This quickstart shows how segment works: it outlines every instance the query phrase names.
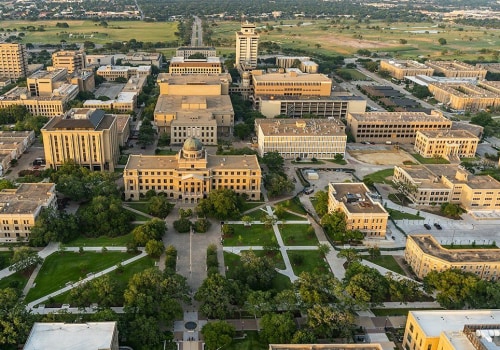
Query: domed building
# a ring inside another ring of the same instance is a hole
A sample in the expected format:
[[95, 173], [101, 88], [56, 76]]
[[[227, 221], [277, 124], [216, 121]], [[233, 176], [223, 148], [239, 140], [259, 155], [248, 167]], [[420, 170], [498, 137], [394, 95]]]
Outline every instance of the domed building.
[[260, 200], [261, 170], [256, 155], [245, 155], [223, 156], [208, 154], [200, 140], [190, 136], [185, 141], [182, 148], [177, 155], [165, 156], [130, 155], [128, 162], [124, 170], [125, 200], [140, 200], [148, 191], [153, 190], [157, 193], [163, 193], [169, 198], [177, 202], [188, 203], [197, 203], [200, 199], [204, 198], [213, 190], [224, 188], [233, 190], [239, 194], [246, 194], [250, 200]]

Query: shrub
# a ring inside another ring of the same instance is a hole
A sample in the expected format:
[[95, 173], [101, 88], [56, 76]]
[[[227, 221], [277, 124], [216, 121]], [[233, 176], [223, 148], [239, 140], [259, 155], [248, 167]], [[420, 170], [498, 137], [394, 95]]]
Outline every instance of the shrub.
[[198, 219], [194, 224], [194, 230], [199, 233], [203, 233], [207, 232], [211, 224], [210, 221], [205, 218], [200, 218], [202, 219]]
[[186, 233], [190, 231], [192, 224], [190, 220], [186, 218], [181, 218], [178, 220], [174, 221], [173, 225], [175, 230], [179, 233]]

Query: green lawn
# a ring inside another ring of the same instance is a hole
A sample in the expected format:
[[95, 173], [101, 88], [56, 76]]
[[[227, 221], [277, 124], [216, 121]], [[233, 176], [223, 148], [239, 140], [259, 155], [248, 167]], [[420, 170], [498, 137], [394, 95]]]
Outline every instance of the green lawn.
[[259, 208], [243, 215], [243, 216], [247, 216], [251, 217], [253, 221], [261, 221], [262, 216], [267, 214], [267, 211], [265, 211], [265, 208]]
[[326, 161], [340, 165], [346, 165], [347, 163], [348, 162], [343, 159], [338, 160], [332, 159], [327, 159]]
[[280, 204], [285, 208], [291, 211], [299, 214], [306, 215], [307, 213], [300, 201], [298, 197], [294, 197], [294, 198], [277, 203], [278, 204]]
[[237, 339], [232, 341], [232, 343], [224, 347], [227, 350], [266, 350], [270, 347], [268, 344], [261, 341], [259, 335], [257, 331], [245, 331], [245, 335], [244, 339]]
[[149, 214], [149, 209], [148, 211], [149, 203], [147, 202], [128, 202], [123, 205], [128, 206], [134, 209], [142, 212], [146, 214]]
[[103, 236], [95, 238], [79, 237], [72, 241], [68, 242], [65, 246], [74, 246], [78, 247], [85, 246], [93, 247], [108, 246], [125, 246], [134, 239], [132, 233], [127, 234], [122, 236], [114, 237], [109, 237]]
[[265, 203], [263, 202], [251, 202], [245, 201], [242, 206], [241, 211], [242, 212], [248, 211], [254, 208], [263, 204]]
[[309, 235], [307, 231], [311, 225], [307, 224], [293, 224], [295, 225], [288, 224], [284, 224], [279, 227], [281, 235], [285, 244], [291, 246], [317, 246], [319, 243], [315, 234]]
[[387, 169], [381, 170], [365, 176], [363, 180], [367, 179], [371, 179], [374, 183], [383, 183], [390, 184], [391, 182], [387, 180], [387, 177], [392, 176], [393, 176], [394, 170], [393, 168], [389, 168], [391, 169]]
[[[135, 215], [134, 220], [135, 221], [149, 221], [150, 219], [150, 218], [140, 214], [130, 211]], [[130, 209], [125, 206], [122, 206], [126, 209]]]
[[[320, 273], [331, 273], [328, 265], [318, 251], [301, 251], [295, 250], [293, 251], [288, 251], [288, 253], [295, 275], [299, 276], [303, 272], [312, 272], [317, 271]], [[298, 264], [296, 259], [300, 259], [303, 261]]]
[[343, 72], [351, 74], [352, 80], [364, 80], [362, 81], [368, 80], [372, 80], [357, 70], [355, 69], [343, 68], [336, 70], [339, 72]]
[[387, 269], [393, 271], [402, 275], [406, 276], [405, 272], [404, 271], [396, 261], [393, 256], [389, 255], [381, 255], [381, 256], [374, 259], [368, 256], [363, 255], [362, 258]]
[[232, 225], [234, 228], [234, 234], [230, 237], [224, 237], [224, 246], [245, 246], [249, 245], [258, 246], [263, 246], [271, 244], [273, 241], [274, 236], [274, 232], [272, 228], [267, 228], [262, 224], [256, 224], [249, 226], [245, 227], [244, 225]]
[[387, 210], [394, 221], [395, 220], [401, 220], [405, 219], [414, 220], [424, 220], [424, 218], [420, 216], [413, 214], [403, 212], [393, 209], [388, 208]]
[[18, 288], [22, 290], [26, 284], [29, 278], [29, 276], [24, 276], [21, 272], [17, 272], [13, 274], [0, 280], [0, 289], [11, 287], [13, 287]]
[[82, 254], [70, 252], [60, 252], [51, 255], [46, 258], [40, 271], [35, 281], [36, 287], [31, 289], [26, 298], [26, 302], [30, 302], [50, 293], [65, 287], [67, 282], [75, 282], [86, 276], [89, 272], [98, 272], [117, 264], [132, 257], [130, 254], [118, 252], [108, 252], [102, 253], [86, 252]]
[[9, 251], [0, 251], [0, 270], [5, 268], [9, 266], [9, 262], [12, 257], [13, 253]]
[[411, 154], [416, 160], [422, 164], [449, 164], [451, 163], [447, 160], [441, 157], [435, 158], [436, 157], [429, 158], [425, 158], [423, 157], [419, 154]]
[[280, 216], [279, 220], [288, 221], [306, 221], [307, 219], [305, 217], [297, 215], [291, 212], [287, 211], [285, 211], [281, 217]]

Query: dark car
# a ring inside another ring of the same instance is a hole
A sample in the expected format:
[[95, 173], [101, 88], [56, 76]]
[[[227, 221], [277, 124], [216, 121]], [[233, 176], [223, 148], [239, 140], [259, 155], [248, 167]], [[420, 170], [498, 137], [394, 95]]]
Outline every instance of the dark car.
[[431, 230], [431, 226], [428, 224], [424, 224], [424, 226], [427, 230]]
[[434, 223], [434, 227], [439, 230], [442, 230], [442, 228], [440, 224], [438, 223]]

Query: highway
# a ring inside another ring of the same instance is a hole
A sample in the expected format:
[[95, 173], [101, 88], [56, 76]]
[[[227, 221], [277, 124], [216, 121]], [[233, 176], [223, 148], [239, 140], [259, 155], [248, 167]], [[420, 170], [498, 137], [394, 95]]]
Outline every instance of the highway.
[[202, 22], [200, 18], [196, 16], [194, 16], [194, 20], [192, 29], [191, 46], [194, 47], [199, 47], [203, 46], [203, 39]]

